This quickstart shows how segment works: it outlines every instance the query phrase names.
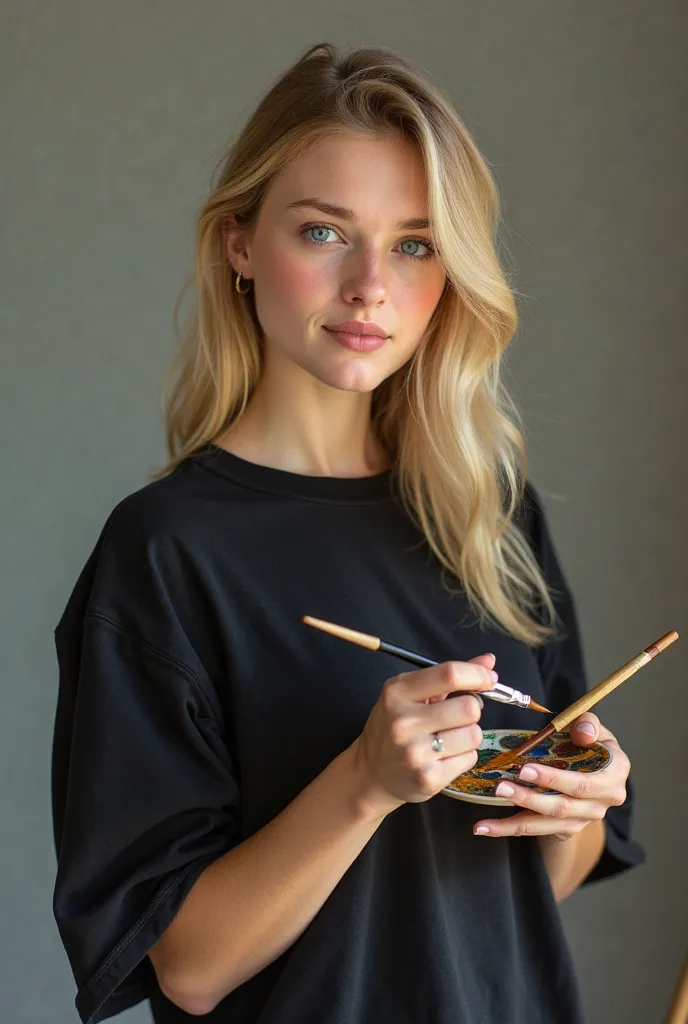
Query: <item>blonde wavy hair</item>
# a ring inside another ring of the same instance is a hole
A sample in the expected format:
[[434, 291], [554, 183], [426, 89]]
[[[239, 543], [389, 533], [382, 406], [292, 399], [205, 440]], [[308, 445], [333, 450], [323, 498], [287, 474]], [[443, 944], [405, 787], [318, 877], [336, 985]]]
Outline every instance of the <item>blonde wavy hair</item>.
[[[388, 48], [365, 47], [340, 56], [329, 42], [313, 46], [273, 84], [223, 159], [216, 185], [199, 213], [196, 232], [195, 307], [185, 337], [164, 383], [163, 400], [169, 462], [152, 476], [159, 479], [222, 433], [243, 413], [261, 374], [261, 330], [252, 296], [236, 292], [224, 242], [224, 222], [230, 214], [250, 230], [272, 180], [285, 165], [321, 139], [344, 132], [399, 133], [415, 144], [424, 162], [433, 240], [448, 282], [414, 357], [377, 387], [372, 397], [371, 426], [391, 458], [393, 478], [400, 500], [441, 563], [446, 586], [451, 589], [446, 572], [458, 579], [477, 617], [536, 648], [551, 636], [557, 619], [548, 588], [526, 538], [513, 520], [525, 488], [526, 456], [518, 412], [500, 380], [500, 361], [518, 326], [515, 300], [495, 248], [501, 205], [491, 173], [455, 109], [412, 62]], [[181, 300], [194, 280], [193, 275], [182, 290], [175, 309], [175, 325]]]

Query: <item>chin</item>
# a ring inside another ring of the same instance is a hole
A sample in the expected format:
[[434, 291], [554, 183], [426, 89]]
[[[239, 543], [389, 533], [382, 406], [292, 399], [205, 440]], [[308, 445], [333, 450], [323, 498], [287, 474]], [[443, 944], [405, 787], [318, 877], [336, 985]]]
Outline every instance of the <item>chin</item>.
[[321, 366], [310, 368], [309, 372], [323, 383], [338, 390], [359, 393], [365, 393], [372, 392], [386, 376], [379, 367], [374, 367], [362, 360], [351, 361], [346, 365], [326, 367]]

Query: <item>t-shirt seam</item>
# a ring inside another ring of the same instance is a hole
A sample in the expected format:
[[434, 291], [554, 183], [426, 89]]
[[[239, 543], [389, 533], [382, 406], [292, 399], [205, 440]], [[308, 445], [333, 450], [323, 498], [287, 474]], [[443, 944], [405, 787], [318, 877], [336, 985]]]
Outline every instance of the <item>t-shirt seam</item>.
[[168, 881], [156, 898], [141, 917], [114, 947], [82, 989], [82, 999], [97, 984], [101, 977], [113, 964], [129, 946], [163, 903], [184, 879], [193, 865], [188, 865], [186, 869]]
[[[121, 634], [128, 637], [162, 659], [175, 667], [192, 682], [202, 695], [205, 702], [212, 704], [212, 700], [207, 693], [196, 673], [184, 662], [153, 644], [141, 636], [124, 627], [105, 613], [91, 609], [85, 613], [84, 619], [93, 618], [106, 622]], [[213, 714], [213, 720], [217, 721], [217, 716]]]
[[[286, 488], [282, 490], [260, 485], [256, 483], [249, 483], [227, 469], [219, 471], [197, 459], [197, 465], [220, 478], [229, 479], [239, 487], [249, 490], [313, 503], [339, 506], [372, 505], [389, 503], [395, 500], [392, 495], [384, 495], [374, 498], [333, 498], [322, 496], [308, 496], [291, 491]], [[324, 476], [322, 480], [328, 480]]]

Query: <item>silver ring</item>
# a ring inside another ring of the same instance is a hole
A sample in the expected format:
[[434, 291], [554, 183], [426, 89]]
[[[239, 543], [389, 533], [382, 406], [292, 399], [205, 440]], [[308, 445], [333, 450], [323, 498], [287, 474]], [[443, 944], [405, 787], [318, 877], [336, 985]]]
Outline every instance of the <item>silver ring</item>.
[[432, 750], [438, 753], [444, 752], [444, 742], [443, 738], [436, 733], [431, 743]]

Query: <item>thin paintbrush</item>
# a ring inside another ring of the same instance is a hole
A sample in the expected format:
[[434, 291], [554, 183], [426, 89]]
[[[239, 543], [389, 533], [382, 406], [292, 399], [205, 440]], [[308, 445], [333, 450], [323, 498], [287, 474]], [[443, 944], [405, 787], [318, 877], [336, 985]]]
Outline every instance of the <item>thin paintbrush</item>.
[[[340, 638], [359, 645], [373, 651], [378, 651], [390, 654], [422, 667], [435, 666], [437, 662], [384, 641], [378, 637], [366, 634], [306, 615], [301, 618], [304, 623]], [[492, 690], [479, 692], [481, 697], [507, 704], [511, 704], [523, 708], [547, 713], [551, 713], [548, 709], [534, 701], [530, 696], [498, 682]]]
[[648, 663], [677, 639], [680, 635], [673, 629], [614, 672], [555, 717], [548, 725], [522, 744], [499, 755], [480, 767], [480, 771], [508, 768], [521, 755], [526, 753], [553, 734], [562, 730], [577, 718], [596, 704], [614, 689]]

